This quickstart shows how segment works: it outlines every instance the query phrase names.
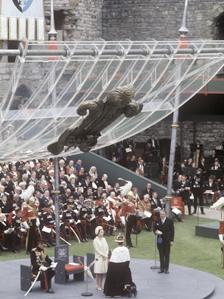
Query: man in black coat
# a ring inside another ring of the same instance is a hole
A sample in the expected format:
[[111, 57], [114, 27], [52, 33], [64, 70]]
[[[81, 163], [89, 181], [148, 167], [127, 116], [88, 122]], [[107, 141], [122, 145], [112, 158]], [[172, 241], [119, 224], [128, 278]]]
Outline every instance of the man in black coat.
[[160, 211], [160, 216], [157, 222], [155, 223], [154, 228], [154, 232], [157, 236], [157, 247], [159, 251], [160, 263], [160, 271], [157, 273], [164, 273], [168, 274], [169, 272], [170, 247], [173, 245], [174, 237], [174, 225], [172, 219], [168, 218], [167, 219], [166, 212], [163, 210]]

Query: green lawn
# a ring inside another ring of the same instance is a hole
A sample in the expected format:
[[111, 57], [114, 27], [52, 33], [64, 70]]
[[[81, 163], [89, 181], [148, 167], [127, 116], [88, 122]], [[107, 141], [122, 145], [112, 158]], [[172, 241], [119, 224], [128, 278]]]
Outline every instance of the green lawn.
[[[211, 273], [221, 278], [224, 278], [224, 269], [222, 269], [221, 260], [221, 253], [219, 240], [204, 238], [195, 236], [195, 227], [197, 219], [192, 216], [185, 216], [184, 223], [175, 223], [175, 241], [171, 253], [171, 263], [187, 266]], [[137, 237], [137, 247], [130, 249], [131, 257], [146, 259], [154, 259], [155, 254], [154, 245], [155, 244], [154, 233], [143, 231]], [[78, 244], [75, 240], [70, 248], [70, 255], [76, 254], [80, 255], [84, 255], [88, 252], [93, 252], [92, 241], [85, 243]], [[0, 254], [0, 261], [12, 259], [28, 258], [24, 251], [15, 254], [14, 253], [2, 252]], [[108, 243], [112, 250], [116, 245], [113, 241], [114, 237], [107, 237]], [[213, 222], [209, 219], [200, 219], [200, 223]], [[48, 251], [49, 255], [54, 255], [54, 249], [49, 247]], [[132, 235], [133, 244], [136, 245], [136, 236]]]

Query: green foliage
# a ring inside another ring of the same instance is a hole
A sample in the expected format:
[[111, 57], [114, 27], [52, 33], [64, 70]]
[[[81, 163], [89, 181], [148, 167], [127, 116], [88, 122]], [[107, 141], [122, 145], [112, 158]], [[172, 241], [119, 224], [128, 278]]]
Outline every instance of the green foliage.
[[[171, 252], [171, 263], [182, 265], [211, 273], [219, 277], [223, 278], [223, 271], [221, 261], [221, 252], [218, 237], [217, 240], [200, 237], [195, 236], [195, 226], [197, 222], [196, 218], [192, 216], [185, 216], [184, 223], [175, 223], [175, 240]], [[155, 240], [153, 232], [142, 231], [139, 235], [132, 235], [132, 242], [135, 247], [137, 241], [137, 247], [130, 249], [131, 257], [145, 259], [154, 259], [155, 255]], [[87, 252], [93, 252], [92, 239], [88, 242], [79, 244], [73, 240], [69, 251], [70, 255], [76, 254], [77, 255], [86, 255]], [[17, 259], [28, 258], [24, 251], [19, 252], [15, 254], [16, 253], [0, 252], [0, 261], [12, 259]], [[111, 250], [116, 247], [113, 236], [106, 237]], [[54, 256], [54, 248], [48, 248], [47, 251], [49, 255]], [[200, 223], [212, 222], [210, 219], [200, 219]], [[158, 253], [156, 250], [157, 260], [158, 258]]]

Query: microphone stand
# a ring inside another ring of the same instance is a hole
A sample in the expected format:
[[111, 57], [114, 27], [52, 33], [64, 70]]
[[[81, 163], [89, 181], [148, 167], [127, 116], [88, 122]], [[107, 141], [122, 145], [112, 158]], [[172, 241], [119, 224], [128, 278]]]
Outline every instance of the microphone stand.
[[93, 296], [93, 293], [89, 291], [89, 280], [88, 267], [90, 270], [91, 266], [96, 262], [94, 261], [85, 268], [85, 267], [84, 265], [84, 270], [86, 278], [86, 288], [85, 292], [82, 292], [81, 295], [82, 296], [86, 297]]
[[81, 293], [81, 296], [86, 296], [84, 297], [89, 296], [93, 296], [93, 292], [92, 294], [89, 290], [88, 275], [86, 275], [86, 291]]
[[157, 237], [155, 233], [154, 237], [155, 235], [154, 241], [155, 239], [154, 246], [154, 265], [149, 268], [153, 270], [156, 269], [160, 269], [159, 265], [158, 267], [157, 264]]

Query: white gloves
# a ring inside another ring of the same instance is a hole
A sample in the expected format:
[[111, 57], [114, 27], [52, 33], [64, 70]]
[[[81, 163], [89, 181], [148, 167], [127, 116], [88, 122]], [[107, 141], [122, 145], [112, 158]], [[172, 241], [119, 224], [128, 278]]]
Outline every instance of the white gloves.
[[40, 221], [38, 217], [36, 220], [36, 226], [39, 227], [40, 225]]
[[27, 222], [28, 221], [25, 221], [23, 222], [22, 223], [23, 226], [27, 231], [30, 227]]
[[224, 241], [223, 234], [219, 234], [219, 239], [222, 245], [224, 245]]
[[162, 232], [161, 231], [157, 229], [155, 232], [156, 235], [162, 235]]
[[55, 269], [57, 265], [57, 262], [51, 262], [50, 268]]
[[5, 233], [3, 234], [11, 234], [14, 230], [14, 228], [9, 228], [3, 232]]
[[48, 268], [43, 265], [41, 265], [39, 269], [41, 271], [46, 271]]

